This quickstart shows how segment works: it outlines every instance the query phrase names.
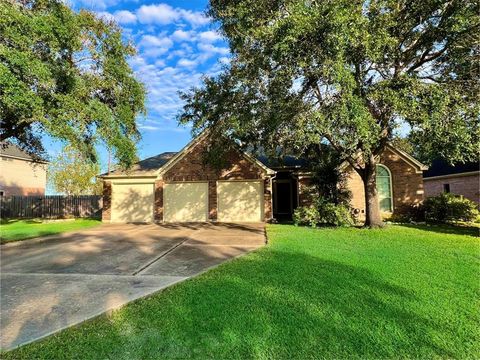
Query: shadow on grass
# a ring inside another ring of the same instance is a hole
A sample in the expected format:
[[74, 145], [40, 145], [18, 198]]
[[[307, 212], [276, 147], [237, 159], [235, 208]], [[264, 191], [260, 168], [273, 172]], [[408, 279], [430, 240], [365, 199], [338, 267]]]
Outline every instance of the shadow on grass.
[[472, 225], [452, 224], [430, 224], [422, 225], [404, 224], [400, 224], [400, 225], [408, 228], [412, 228], [424, 231], [428, 231], [437, 233], [457, 235], [464, 235], [476, 237], [480, 237], [480, 227]]
[[365, 269], [304, 254], [272, 250], [267, 248], [211, 271], [200, 277], [172, 287], [147, 299], [139, 300], [107, 318], [102, 317], [39, 342], [4, 355], [4, 359], [55, 357], [74, 358], [80, 353], [84, 359], [113, 358], [338, 358], [461, 357], [469, 354], [461, 352], [463, 339], [456, 339], [458, 330], [433, 309], [423, 312], [418, 310], [418, 300], [413, 291], [387, 282], [376, 274]]
[[58, 234], [64, 232], [65, 232], [65, 230], [51, 231], [45, 230], [47, 231], [39, 231], [32, 234], [33, 233], [15, 233], [14, 237], [8, 238], [4, 237], [0, 237], [0, 244], [4, 244], [19, 241], [25, 240], [52, 235]]

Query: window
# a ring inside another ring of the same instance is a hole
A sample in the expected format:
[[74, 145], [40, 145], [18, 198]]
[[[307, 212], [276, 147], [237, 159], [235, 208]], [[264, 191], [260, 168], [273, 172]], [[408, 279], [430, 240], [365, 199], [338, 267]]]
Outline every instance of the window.
[[381, 212], [392, 212], [393, 208], [392, 207], [392, 189], [391, 174], [389, 170], [386, 166], [382, 165], [377, 165], [376, 170], [376, 182], [379, 200], [379, 206]]
[[443, 192], [446, 193], [450, 193], [450, 184], [443, 184]]

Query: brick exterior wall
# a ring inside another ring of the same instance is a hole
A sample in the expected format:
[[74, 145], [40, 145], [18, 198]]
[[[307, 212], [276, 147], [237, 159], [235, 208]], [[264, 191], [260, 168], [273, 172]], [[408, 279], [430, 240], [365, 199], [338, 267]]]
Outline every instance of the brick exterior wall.
[[163, 220], [163, 186], [164, 182], [160, 180], [156, 180], [154, 186], [155, 191], [154, 198], [155, 196], [154, 213], [154, 218], [155, 222], [158, 222]]
[[2, 191], [4, 196], [44, 196], [45, 194], [45, 188], [43, 187], [23, 187], [13, 186], [1, 185], [0, 183], [0, 191]]
[[[217, 220], [217, 195], [216, 182], [219, 180], [264, 180], [264, 220], [270, 220], [272, 216], [270, 181], [264, 169], [244, 157], [240, 151], [232, 150], [226, 157], [227, 163], [230, 164], [226, 169], [218, 170], [204, 164], [203, 155], [206, 150], [206, 141], [201, 141], [196, 144], [174, 165], [163, 174], [163, 180], [165, 183], [187, 181], [208, 181], [209, 186], [208, 205], [208, 218], [211, 222]], [[163, 220], [163, 204], [157, 203], [156, 207], [162, 207], [162, 209], [155, 209], [159, 216], [157, 221]]]
[[[401, 157], [390, 149], [386, 149], [380, 158], [379, 163], [385, 166], [390, 170], [392, 178], [393, 206], [393, 212], [399, 214], [406, 212], [409, 206], [423, 202], [424, 197], [423, 180], [422, 173], [417, 173], [415, 167], [407, 162]], [[360, 177], [351, 167], [348, 171], [347, 186], [352, 193], [351, 207], [361, 209], [361, 217], [365, 212], [365, 204], [363, 183]]]
[[474, 174], [463, 176], [460, 174], [456, 176], [449, 176], [447, 177], [434, 179], [424, 178], [425, 197], [434, 196], [438, 195], [444, 192], [444, 184], [449, 184], [451, 194], [461, 195], [470, 200], [480, 204], [480, 177], [479, 173]]
[[103, 184], [103, 200], [102, 217], [102, 221], [110, 221], [111, 219], [111, 212], [112, 190], [112, 186], [111, 181], [104, 181]]
[[197, 181], [220, 180], [262, 179], [265, 175], [262, 169], [248, 160], [238, 151], [231, 151], [226, 157], [227, 164], [232, 164], [227, 169], [219, 170], [214, 169], [203, 162], [203, 154], [206, 150], [206, 146], [204, 142], [199, 142], [179, 161], [163, 175], [164, 182], [183, 181]]
[[272, 194], [271, 183], [270, 178], [268, 178], [264, 180], [264, 219], [267, 221], [271, 220], [273, 216], [272, 207]]
[[208, 186], [208, 217], [210, 221], [216, 221], [217, 219], [217, 186], [216, 181], [212, 180], [210, 180]]

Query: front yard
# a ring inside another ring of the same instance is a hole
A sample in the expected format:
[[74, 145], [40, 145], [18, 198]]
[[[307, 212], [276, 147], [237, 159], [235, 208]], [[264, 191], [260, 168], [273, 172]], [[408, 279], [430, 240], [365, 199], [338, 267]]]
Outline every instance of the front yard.
[[99, 225], [101, 223], [99, 220], [89, 219], [64, 220], [54, 221], [46, 221], [39, 219], [22, 220], [10, 219], [12, 220], [4, 219], [0, 224], [0, 244], [42, 236], [51, 235], [68, 231], [78, 230]]
[[260, 358], [433, 358], [480, 358], [480, 302], [479, 262], [480, 245], [477, 228], [393, 226], [379, 230], [298, 228], [286, 225], [269, 225], [268, 230], [269, 243], [266, 247], [150, 297], [134, 302], [108, 316], [103, 316], [43, 340], [1, 355], [3, 359], [100, 358], [129, 359], [162, 358]]

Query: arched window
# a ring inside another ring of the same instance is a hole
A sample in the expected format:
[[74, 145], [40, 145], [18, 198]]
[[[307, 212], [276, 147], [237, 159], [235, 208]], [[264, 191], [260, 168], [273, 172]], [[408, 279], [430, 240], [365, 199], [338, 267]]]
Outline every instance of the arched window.
[[393, 212], [392, 191], [392, 183], [391, 174], [389, 170], [386, 166], [382, 165], [377, 165], [376, 170], [376, 183], [379, 201], [380, 212]]

